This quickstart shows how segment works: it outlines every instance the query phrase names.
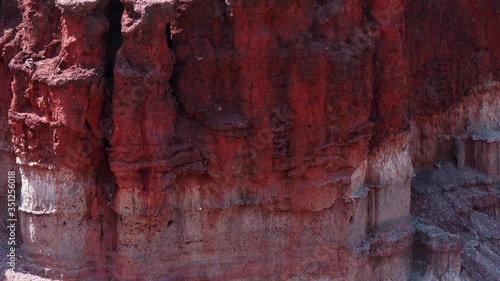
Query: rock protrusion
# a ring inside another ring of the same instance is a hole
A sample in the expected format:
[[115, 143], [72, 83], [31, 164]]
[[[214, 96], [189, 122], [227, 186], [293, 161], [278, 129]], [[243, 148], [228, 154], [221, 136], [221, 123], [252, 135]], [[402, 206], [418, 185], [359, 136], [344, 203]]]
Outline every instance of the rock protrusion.
[[456, 138], [453, 145], [453, 154], [455, 161], [456, 159], [456, 164], [458, 169], [463, 170], [465, 166], [466, 155], [465, 146], [464, 142], [460, 139]]

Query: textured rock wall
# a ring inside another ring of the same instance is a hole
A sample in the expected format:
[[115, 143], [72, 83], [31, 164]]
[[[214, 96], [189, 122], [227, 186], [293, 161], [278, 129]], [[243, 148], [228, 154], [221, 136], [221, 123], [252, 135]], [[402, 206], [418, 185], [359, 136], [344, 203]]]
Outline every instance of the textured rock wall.
[[[9, 85], [12, 76], [6, 63], [0, 63], [0, 83], [5, 86], [0, 97], [0, 179], [2, 183], [2, 190], [6, 190], [7, 176], [8, 171], [14, 170], [14, 156], [12, 152], [11, 133], [8, 124], [8, 111], [10, 106], [10, 102], [12, 98], [12, 92]], [[13, 55], [13, 52], [8, 53], [9, 47], [12, 48], [10, 43], [15, 35], [15, 28], [20, 22], [20, 18], [18, 15], [17, 3], [14, 2], [2, 1], [0, 5], [1, 13], [0, 24], [2, 27], [2, 35], [0, 38], [0, 46], [3, 51], [3, 61], [9, 61]], [[7, 196], [5, 191], [0, 194], [0, 204], [5, 207], [7, 203]], [[5, 226], [6, 208], [3, 208], [0, 212], [2, 219], [1, 226]]]
[[[492, 152], [474, 161], [476, 147], [483, 144], [474, 144], [474, 137], [488, 143], [497, 142], [495, 136], [500, 129], [499, 117], [498, 82], [500, 75], [500, 52], [499, 48], [500, 10], [497, 1], [462, 2], [448, 1], [433, 3], [429, 2], [413, 1], [407, 6], [407, 26], [410, 26], [407, 33], [406, 48], [410, 64], [410, 76], [414, 98], [412, 110], [415, 114], [412, 124], [413, 131], [412, 154], [415, 167], [423, 167], [431, 165], [438, 159], [450, 159], [452, 155], [451, 147], [455, 137], [463, 139], [467, 149], [467, 162], [474, 166], [479, 166], [483, 158], [493, 158], [498, 156], [498, 152]], [[441, 24], [436, 24], [437, 18]]]
[[[20, 2], [19, 10], [13, 12], [13, 18], [22, 17], [22, 23], [15, 28], [11, 40], [2, 50], [10, 75], [1, 79], [7, 79], [6, 88], [12, 91], [8, 116], [13, 145], [21, 177], [20, 227], [23, 240], [23, 249], [28, 257], [36, 262], [40, 269], [49, 268], [58, 273], [87, 275], [104, 266], [104, 256], [100, 249], [100, 244], [108, 234], [101, 235], [106, 228], [107, 217], [102, 214], [107, 207], [102, 198], [103, 183], [108, 182], [102, 176], [103, 155], [100, 140], [94, 149], [84, 142], [94, 131], [98, 131], [104, 99], [104, 55], [106, 48], [103, 37], [109, 26], [104, 15], [105, 2], [39, 1]], [[10, 10], [2, 8], [2, 16], [8, 15]], [[7, 6], [16, 6], [14, 2], [4, 1]], [[4, 29], [5, 35], [10, 30]]]
[[[407, 10], [408, 33], [406, 42], [414, 104], [410, 148], [413, 165], [417, 172], [412, 184], [412, 209], [417, 232], [413, 249], [413, 280], [496, 280], [500, 278], [498, 267], [500, 253], [494, 238], [498, 228], [498, 202], [500, 155], [499, 145], [500, 137], [500, 106], [499, 102], [500, 52], [498, 46], [500, 22], [500, 6], [498, 1], [444, 1], [440, 2], [410, 1]], [[459, 164], [462, 157], [464, 166]]]
[[[114, 72], [113, 117], [115, 129], [111, 143], [110, 164], [117, 178], [118, 188], [113, 206], [120, 218], [117, 227], [117, 251], [114, 275], [123, 278], [136, 275], [159, 274], [157, 278], [199, 278], [218, 279], [255, 278], [315, 278], [364, 279], [378, 272], [378, 266], [371, 261], [386, 255], [390, 275], [405, 276], [409, 260], [409, 182], [411, 166], [408, 154], [388, 146], [368, 160], [368, 155], [374, 124], [370, 119], [373, 97], [372, 56], [376, 51], [374, 34], [367, 34], [368, 19], [363, 16], [364, 3], [355, 2], [344, 5], [326, 3], [320, 7], [313, 0], [294, 3], [260, 2], [180, 1], [176, 6], [169, 2], [145, 7], [137, 3], [126, 3], [122, 23], [123, 42], [117, 54]], [[380, 208], [378, 198], [389, 201], [400, 197], [407, 198], [397, 212]], [[378, 175], [376, 170], [386, 166], [388, 171], [399, 161], [403, 164], [396, 175]], [[371, 191], [369, 204], [367, 172], [371, 174], [370, 185], [387, 187], [383, 192]], [[394, 247], [384, 239], [392, 235], [403, 241]], [[155, 49], [143, 49], [143, 41], [153, 40]], [[407, 140], [402, 136], [392, 141], [397, 148]], [[371, 219], [364, 215], [370, 205], [376, 213]], [[402, 40], [393, 43], [402, 50]], [[399, 20], [403, 14], [401, 9], [395, 17]], [[381, 121], [376, 125], [390, 127]], [[401, 226], [398, 232], [390, 227]]]
[[498, 280], [500, 276], [500, 271], [496, 265], [500, 262], [500, 250], [498, 246], [500, 218], [500, 181], [466, 165], [462, 171], [458, 169], [453, 161], [444, 160], [437, 163], [434, 167], [424, 169], [417, 174], [412, 183], [412, 204], [411, 208], [417, 231], [413, 248], [413, 264], [415, 280]]
[[[498, 59], [498, 19], [493, 2], [425, 3], [418, 1], [283, 1], [49, 0], [2, 1], [1, 20], [2, 26], [0, 80], [6, 91], [0, 98], [2, 162], [16, 157], [22, 180], [20, 211], [24, 252], [38, 269], [50, 268], [50, 275], [74, 280], [114, 278], [125, 281], [147, 276], [153, 280], [373, 280], [406, 280], [410, 274], [413, 231], [410, 222], [410, 184], [414, 166], [421, 167], [437, 160], [453, 138], [468, 127], [441, 127], [427, 124], [433, 120], [473, 120], [473, 129], [498, 130], [498, 88], [484, 84], [498, 80], [495, 63]], [[488, 145], [483, 152], [467, 153], [470, 160], [492, 154]], [[482, 168], [493, 173], [497, 162]], [[465, 107], [474, 96], [478, 105]], [[468, 97], [473, 86], [484, 85]], [[419, 137], [432, 133], [431, 140]], [[444, 113], [447, 108], [460, 113]], [[483, 115], [484, 104], [491, 105]]]
[[500, 102], [498, 98], [500, 92], [499, 83], [490, 83], [472, 88], [460, 103], [442, 113], [421, 117], [413, 119], [412, 134], [413, 141], [411, 145], [413, 161], [418, 166], [428, 166], [433, 164], [438, 160], [453, 159], [452, 147], [456, 138], [461, 139], [465, 145], [466, 163], [492, 176], [500, 176], [499, 152], [498, 147], [500, 140]]

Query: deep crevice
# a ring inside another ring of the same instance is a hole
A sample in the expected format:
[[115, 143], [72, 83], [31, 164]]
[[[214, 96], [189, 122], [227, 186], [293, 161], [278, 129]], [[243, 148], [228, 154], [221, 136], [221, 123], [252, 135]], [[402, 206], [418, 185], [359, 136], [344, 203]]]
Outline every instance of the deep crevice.
[[[168, 22], [166, 25], [165, 29], [167, 44], [168, 48], [174, 53], [175, 56], [175, 53], [173, 49], [172, 30], [172, 27], [171, 22]], [[169, 85], [171, 93], [174, 98], [174, 100], [176, 103], [176, 105], [178, 101], [177, 101], [174, 89], [174, 77], [175, 73], [176, 63], [174, 63], [172, 74], [168, 82], [169, 82]]]
[[100, 266], [104, 266], [106, 274], [113, 275], [107, 269], [113, 267], [113, 259], [110, 253], [116, 251], [117, 235], [117, 227], [120, 216], [111, 208], [119, 187], [115, 176], [111, 168], [109, 160], [109, 154], [113, 129], [113, 102], [114, 80], [114, 68], [118, 51], [122, 44], [121, 20], [124, 10], [124, 5], [118, 0], [110, 0], [104, 11], [109, 26], [108, 32], [104, 35], [105, 45], [104, 69], [105, 89], [104, 105], [99, 128], [103, 136], [103, 148], [104, 158], [99, 167], [97, 179], [97, 189], [100, 209], [99, 219], [101, 227], [101, 256]]
[[113, 74], [117, 53], [122, 44], [121, 20], [124, 10], [124, 5], [118, 0], [111, 0], [105, 10], [105, 16], [108, 22], [109, 26], [108, 32], [105, 35], [105, 55], [104, 60], [105, 74], [104, 72], [105, 80], [105, 98], [100, 128], [104, 136], [104, 153], [107, 154], [110, 146], [110, 140], [113, 127], [112, 117], [113, 105], [114, 77], [114, 72]]
[[106, 49], [105, 54], [105, 70], [106, 86], [108, 90], [113, 90], [113, 70], [116, 59], [117, 53], [122, 44], [121, 24], [121, 20], [124, 10], [124, 5], [118, 0], [111, 0], [105, 10], [105, 15], [108, 21], [109, 25], [109, 29], [105, 36]]
[[[105, 97], [103, 110], [99, 127], [104, 137], [103, 140], [103, 145], [105, 157], [105, 163], [102, 165], [109, 165], [108, 160], [109, 149], [111, 146], [110, 142], [113, 129], [113, 124], [112, 117], [113, 111], [114, 69], [117, 53], [122, 44], [121, 20], [124, 10], [124, 5], [118, 0], [110, 0], [105, 9], [105, 16], [109, 24], [109, 29], [105, 36], [105, 55], [104, 59], [105, 69]], [[108, 203], [113, 200], [113, 196], [117, 192], [116, 179], [114, 182], [105, 193], [106, 199]], [[111, 170], [109, 171], [115, 180], [115, 178]]]
[[171, 49], [172, 49], [173, 45], [172, 44], [172, 38], [171, 27], [171, 23], [169, 23], [171, 22], [167, 23], [166, 28], [166, 33], [168, 48]]

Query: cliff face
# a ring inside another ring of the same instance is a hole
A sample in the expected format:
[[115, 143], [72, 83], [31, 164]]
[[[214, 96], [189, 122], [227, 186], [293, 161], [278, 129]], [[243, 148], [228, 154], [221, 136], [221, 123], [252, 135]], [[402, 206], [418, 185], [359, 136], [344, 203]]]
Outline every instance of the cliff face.
[[[2, 58], [0, 80], [4, 91], [0, 98], [0, 167], [7, 170], [18, 167], [22, 185], [19, 211], [24, 255], [34, 264], [30, 270], [49, 268], [51, 275], [69, 280], [98, 279], [135, 280], [140, 277], [170, 280], [407, 280], [414, 272], [438, 274], [449, 269], [459, 275], [461, 247], [453, 234], [445, 242], [433, 241], [432, 215], [423, 214], [415, 207], [415, 216], [427, 216], [417, 226], [416, 245], [442, 245], [420, 252], [411, 250], [415, 230], [411, 223], [411, 181], [415, 171], [424, 173], [439, 159], [453, 159], [451, 149], [456, 137], [465, 143], [467, 165], [490, 177], [490, 188], [500, 176], [500, 103], [498, 86], [500, 51], [500, 5], [494, 1], [428, 2], [419, 0], [323, 1], [119, 0], [4, 0], [0, 12]], [[450, 254], [455, 263], [442, 268], [424, 258], [445, 247]], [[432, 266], [422, 269], [411, 265], [422, 259]]]

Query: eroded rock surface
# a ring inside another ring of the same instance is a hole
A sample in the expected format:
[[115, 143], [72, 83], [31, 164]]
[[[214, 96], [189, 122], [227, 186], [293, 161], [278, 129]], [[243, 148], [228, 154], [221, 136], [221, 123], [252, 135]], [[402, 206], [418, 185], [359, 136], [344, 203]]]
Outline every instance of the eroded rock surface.
[[[446, 237], [460, 237], [450, 229], [434, 230], [434, 219], [423, 220], [415, 235], [410, 212], [413, 171], [424, 171], [441, 159], [452, 160], [452, 142], [458, 137], [465, 145], [464, 173], [473, 168], [493, 186], [500, 173], [498, 70], [500, 19], [496, 1], [475, 1], [423, 3], [415, 0], [292, 1], [152, 0], [4, 0], [0, 12], [2, 59], [0, 66], [0, 84], [5, 90], [0, 98], [0, 169], [18, 169], [20, 177], [20, 226], [23, 252], [31, 270], [67, 280], [272, 280], [406, 280], [417, 274], [432, 274], [439, 280], [451, 280], [460, 274], [460, 261], [482, 263], [481, 257], [460, 258], [461, 247], [432, 246], [442, 231]], [[470, 221], [478, 227], [490, 219], [474, 212]], [[418, 255], [411, 253], [419, 244], [429, 248]], [[415, 266], [415, 260], [430, 264], [426, 267]], [[420, 217], [422, 204], [412, 210]], [[433, 263], [446, 258], [449, 264]]]

